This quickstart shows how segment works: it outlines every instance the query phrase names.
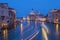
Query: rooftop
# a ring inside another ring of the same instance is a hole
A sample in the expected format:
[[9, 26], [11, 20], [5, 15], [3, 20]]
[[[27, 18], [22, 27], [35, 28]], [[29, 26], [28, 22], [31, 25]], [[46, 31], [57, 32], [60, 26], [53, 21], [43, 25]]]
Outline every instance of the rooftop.
[[60, 12], [60, 10], [56, 9], [52, 10], [49, 12], [58, 13]]
[[31, 10], [30, 15], [35, 15], [33, 8], [32, 11]]
[[4, 5], [3, 6], [9, 5], [8, 4], [8, 3], [0, 3], [0, 6]]

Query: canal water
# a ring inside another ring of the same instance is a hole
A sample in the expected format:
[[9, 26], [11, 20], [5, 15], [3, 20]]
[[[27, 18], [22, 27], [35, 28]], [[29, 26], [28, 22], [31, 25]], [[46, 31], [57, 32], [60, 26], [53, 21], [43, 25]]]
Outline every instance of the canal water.
[[22, 23], [16, 24], [13, 26], [15, 27], [9, 30], [7, 29], [1, 31], [0, 34], [0, 40], [60, 40], [60, 25], [58, 24], [48, 23], [44, 22], [30, 21], [23, 21]]

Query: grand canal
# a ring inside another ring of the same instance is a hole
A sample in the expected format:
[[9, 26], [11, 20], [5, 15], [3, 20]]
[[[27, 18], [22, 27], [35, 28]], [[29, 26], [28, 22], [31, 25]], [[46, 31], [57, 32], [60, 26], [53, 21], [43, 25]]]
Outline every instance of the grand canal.
[[13, 26], [15, 27], [9, 30], [7, 29], [1, 31], [3, 32], [0, 32], [0, 40], [60, 40], [60, 25], [58, 24], [48, 23], [44, 22], [40, 22], [28, 21], [22, 21], [24, 22], [17, 24]]

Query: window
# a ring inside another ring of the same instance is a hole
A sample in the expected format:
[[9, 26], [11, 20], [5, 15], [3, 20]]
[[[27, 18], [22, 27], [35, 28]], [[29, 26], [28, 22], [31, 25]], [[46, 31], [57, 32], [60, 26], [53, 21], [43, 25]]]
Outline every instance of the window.
[[9, 23], [9, 20], [6, 22]]
[[5, 16], [1, 16], [1, 19], [4, 20]]

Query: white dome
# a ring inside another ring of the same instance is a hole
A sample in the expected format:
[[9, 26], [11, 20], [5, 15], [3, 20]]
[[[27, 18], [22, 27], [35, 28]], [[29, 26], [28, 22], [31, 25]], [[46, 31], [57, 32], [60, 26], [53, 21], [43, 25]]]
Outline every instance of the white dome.
[[35, 15], [33, 8], [32, 11], [31, 10], [30, 15]]

